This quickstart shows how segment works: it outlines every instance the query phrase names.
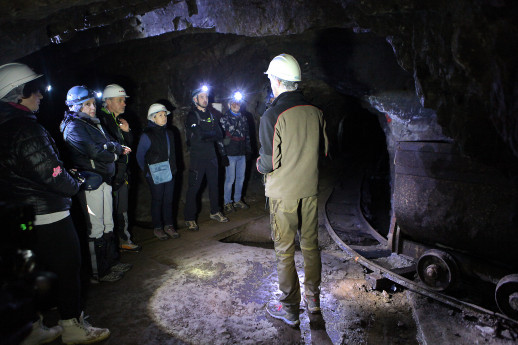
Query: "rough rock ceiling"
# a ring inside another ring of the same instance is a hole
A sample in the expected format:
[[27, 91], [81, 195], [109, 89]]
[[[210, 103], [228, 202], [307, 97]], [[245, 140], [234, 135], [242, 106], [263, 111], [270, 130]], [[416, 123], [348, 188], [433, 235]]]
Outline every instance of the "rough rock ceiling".
[[264, 1], [260, 0], [118, 0], [105, 1], [85, 0], [19, 0], [0, 3], [0, 40], [2, 44], [1, 63], [15, 59], [33, 52], [50, 44], [57, 44], [76, 39], [79, 32], [88, 32], [88, 35], [80, 35], [83, 48], [98, 46], [134, 39], [151, 37], [170, 32], [179, 32], [183, 31], [196, 32], [200, 30], [251, 36], [283, 35], [301, 33], [308, 29], [323, 27], [344, 27], [352, 24], [346, 14], [346, 4], [351, 1], [329, 0], [312, 1], [308, 0], [287, 1], [283, 0]]
[[[77, 50], [92, 48], [172, 33], [185, 34], [208, 32], [256, 37], [260, 36], [296, 34], [321, 28], [349, 28], [354, 32], [370, 31], [388, 40], [401, 67], [413, 75], [415, 90], [423, 106], [435, 110], [440, 124], [446, 134], [455, 139], [466, 153], [496, 164], [509, 161], [509, 151], [518, 157], [518, 73], [516, 57], [518, 53], [518, 2], [511, 0], [442, 0], [432, 1], [404, 0], [295, 0], [291, 1], [279, 0], [264, 1], [256, 0], [118, 0], [104, 1], [82, 0], [19, 0], [0, 2], [0, 64], [20, 58], [45, 47], [65, 42]], [[364, 66], [376, 69], [380, 66]]]

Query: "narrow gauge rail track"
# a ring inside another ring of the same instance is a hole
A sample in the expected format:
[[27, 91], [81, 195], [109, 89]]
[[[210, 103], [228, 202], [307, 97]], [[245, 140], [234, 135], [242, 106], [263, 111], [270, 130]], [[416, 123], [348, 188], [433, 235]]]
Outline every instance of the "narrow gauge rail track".
[[370, 226], [364, 217], [360, 209], [361, 179], [361, 174], [353, 172], [349, 174], [342, 174], [341, 184], [333, 189], [329, 189], [323, 196], [320, 207], [320, 211], [329, 235], [342, 250], [360, 264], [380, 278], [385, 278], [398, 285], [409, 290], [428, 297], [460, 310], [482, 313], [495, 317], [513, 327], [518, 326], [518, 321], [503, 314], [465, 300], [440, 292], [431, 289], [416, 280], [410, 279], [409, 275], [414, 276], [416, 263], [411, 258], [393, 253], [387, 246], [387, 239]]

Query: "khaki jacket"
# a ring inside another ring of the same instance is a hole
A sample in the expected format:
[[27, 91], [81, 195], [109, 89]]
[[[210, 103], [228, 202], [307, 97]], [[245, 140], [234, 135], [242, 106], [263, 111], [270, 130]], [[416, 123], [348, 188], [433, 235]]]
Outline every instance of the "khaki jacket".
[[304, 100], [302, 93], [294, 91], [280, 94], [263, 116], [260, 123], [259, 136], [261, 146], [260, 155], [257, 161], [257, 168], [260, 173], [266, 174], [265, 195], [273, 199], [298, 199], [313, 196], [318, 193], [318, 164], [320, 154], [323, 150], [327, 156], [328, 143], [322, 111]]

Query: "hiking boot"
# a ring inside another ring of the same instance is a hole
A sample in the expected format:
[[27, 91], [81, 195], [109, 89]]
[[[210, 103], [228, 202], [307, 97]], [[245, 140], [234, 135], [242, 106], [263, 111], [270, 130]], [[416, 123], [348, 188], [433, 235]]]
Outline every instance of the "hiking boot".
[[142, 248], [141, 246], [134, 243], [130, 240], [125, 241], [125, 240], [120, 239], [119, 244], [119, 249], [123, 251], [135, 252], [139, 252]]
[[196, 221], [185, 221], [185, 223], [189, 231], [198, 231], [199, 229], [198, 225], [197, 225]]
[[39, 320], [33, 323], [31, 331], [27, 337], [19, 345], [36, 345], [50, 343], [61, 335], [64, 329], [59, 325], [49, 328], [44, 325], [42, 320], [42, 316], [40, 314]]
[[283, 321], [287, 324], [292, 327], [297, 327], [300, 323], [298, 311], [296, 312], [288, 310], [285, 306], [283, 306], [281, 302], [277, 300], [270, 300], [266, 305], [266, 309], [268, 313], [274, 318], [279, 319]]
[[179, 237], [180, 236], [178, 232], [176, 231], [172, 225], [168, 226], [167, 225], [164, 229], [164, 232], [169, 236], [174, 239]]
[[308, 311], [313, 314], [319, 313], [321, 311], [320, 306], [320, 301], [318, 296], [310, 297], [304, 295], [304, 301], [306, 305]]
[[222, 212], [218, 212], [214, 214], [210, 214], [210, 219], [212, 219], [222, 223], [227, 222], [230, 220], [221, 213]]
[[132, 264], [126, 263], [121, 263], [119, 262], [111, 267], [111, 270], [117, 272], [121, 272], [123, 273], [129, 271], [133, 266]]
[[60, 320], [59, 324], [63, 329], [62, 338], [62, 342], [66, 344], [88, 344], [98, 342], [103, 340], [109, 337], [110, 333], [109, 329], [103, 328], [98, 328], [91, 326], [85, 319], [83, 311], [78, 319], [76, 318], [65, 320]]
[[109, 273], [99, 278], [99, 281], [102, 282], [114, 282], [119, 280], [123, 277], [124, 273], [122, 272], [110, 271]]
[[160, 240], [167, 240], [169, 238], [165, 233], [162, 228], [155, 228], [154, 231], [154, 235]]
[[244, 201], [240, 200], [241, 201], [236, 202], [233, 204], [234, 208], [239, 209], [237, 208], [242, 209], [249, 209], [249, 205], [247, 205]]
[[225, 214], [227, 214], [235, 211], [234, 206], [232, 203], [232, 202], [228, 203], [224, 205], [224, 210]]

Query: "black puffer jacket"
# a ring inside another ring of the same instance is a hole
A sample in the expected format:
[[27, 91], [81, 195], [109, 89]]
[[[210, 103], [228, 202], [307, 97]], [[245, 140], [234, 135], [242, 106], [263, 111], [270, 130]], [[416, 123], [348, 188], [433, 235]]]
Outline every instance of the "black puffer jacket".
[[79, 188], [77, 181], [68, 174], [59, 158], [57, 149], [54, 141], [48, 132], [37, 122], [36, 117], [25, 107], [10, 103], [0, 102], [0, 199], [5, 200], [26, 203], [34, 206], [35, 213], [40, 215], [63, 211], [70, 209], [72, 196], [78, 192]]
[[64, 139], [71, 151], [70, 159], [73, 167], [79, 171], [91, 171], [103, 176], [103, 182], [110, 184], [115, 172], [115, 162], [122, 153], [123, 149], [121, 145], [112, 139], [102, 127], [98, 118], [93, 118], [86, 114], [81, 112], [76, 113], [72, 112], [66, 112], [65, 117], [61, 125], [61, 129]]

